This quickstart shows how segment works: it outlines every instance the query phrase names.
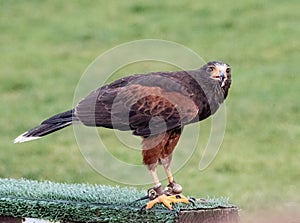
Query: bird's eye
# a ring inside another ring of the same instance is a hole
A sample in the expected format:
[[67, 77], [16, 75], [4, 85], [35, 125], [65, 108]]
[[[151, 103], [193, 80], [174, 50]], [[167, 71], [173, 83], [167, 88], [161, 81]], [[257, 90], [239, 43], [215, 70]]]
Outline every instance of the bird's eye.
[[210, 73], [214, 71], [215, 67], [211, 66], [209, 66], [206, 71], [208, 72], [206, 73]]
[[231, 68], [227, 68], [226, 71], [226, 73], [230, 73], [231, 72]]

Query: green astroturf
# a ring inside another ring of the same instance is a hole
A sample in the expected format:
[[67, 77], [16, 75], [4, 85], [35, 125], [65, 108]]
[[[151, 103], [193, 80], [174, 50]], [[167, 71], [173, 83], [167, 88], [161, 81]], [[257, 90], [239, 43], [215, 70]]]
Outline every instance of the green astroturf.
[[6, 216], [38, 218], [48, 220], [73, 221], [94, 222], [118, 222], [126, 220], [126, 222], [174, 222], [179, 210], [198, 209], [204, 209], [220, 207], [232, 207], [226, 198], [207, 198], [205, 202], [196, 200], [195, 205], [189, 204], [174, 204], [173, 206], [175, 211], [170, 211], [160, 204], [156, 205], [153, 209], [145, 211], [140, 210], [142, 206], [146, 204], [147, 200], [144, 201], [132, 202], [146, 195], [146, 190], [139, 191], [134, 188], [125, 188], [100, 185], [76, 184], [67, 184], [55, 183], [47, 181], [40, 182], [23, 179], [18, 180], [12, 179], [0, 179], [0, 215]]

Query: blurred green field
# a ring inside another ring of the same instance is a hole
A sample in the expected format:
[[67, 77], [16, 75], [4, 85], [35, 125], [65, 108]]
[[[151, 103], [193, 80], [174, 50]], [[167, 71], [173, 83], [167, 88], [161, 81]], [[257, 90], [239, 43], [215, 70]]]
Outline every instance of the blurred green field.
[[[244, 210], [249, 210], [298, 204], [300, 200], [300, 154], [299, 150], [300, 140], [299, 66], [300, 34], [298, 0], [234, 1], [158, 1], [26, 1], [0, 0], [0, 103], [0, 178], [24, 178], [74, 183], [119, 184], [101, 176], [90, 167], [78, 149], [72, 128], [65, 129], [60, 132], [36, 141], [18, 145], [12, 143], [15, 137], [51, 115], [64, 111], [72, 107], [75, 88], [85, 69], [98, 55], [122, 43], [134, 40], [152, 38], [173, 41], [190, 48], [207, 60], [223, 60], [232, 65], [233, 75], [233, 84], [226, 104], [227, 112], [227, 127], [221, 149], [213, 163], [203, 171], [199, 171], [198, 167], [201, 156], [199, 150], [174, 177], [184, 186], [186, 194], [192, 194], [197, 197], [225, 196]], [[119, 143], [114, 140], [111, 133], [104, 132], [105, 139], [109, 145], [112, 153], [118, 153]], [[136, 162], [140, 162], [141, 156], [135, 156]], [[121, 153], [130, 157], [130, 151]], [[210, 121], [203, 123], [204, 128]], [[182, 141], [191, 139], [184, 137]], [[201, 141], [198, 146], [203, 148]]]

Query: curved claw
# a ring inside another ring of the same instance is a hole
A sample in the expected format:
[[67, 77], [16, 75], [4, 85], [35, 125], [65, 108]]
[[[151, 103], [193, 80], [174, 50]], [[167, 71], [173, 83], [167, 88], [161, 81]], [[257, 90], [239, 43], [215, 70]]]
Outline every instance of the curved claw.
[[139, 210], [139, 212], [142, 212], [146, 210], [147, 205], [143, 205]]
[[189, 197], [188, 200], [194, 207], [195, 205], [196, 199], [193, 197]]

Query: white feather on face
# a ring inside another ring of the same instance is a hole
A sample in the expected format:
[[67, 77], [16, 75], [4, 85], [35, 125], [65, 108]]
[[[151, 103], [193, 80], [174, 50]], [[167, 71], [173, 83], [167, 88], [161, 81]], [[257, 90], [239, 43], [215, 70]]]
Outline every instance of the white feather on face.
[[231, 69], [229, 65], [224, 63], [218, 62], [214, 62], [208, 66], [207, 71], [211, 76], [211, 78], [216, 80], [220, 82], [221, 82], [221, 87], [223, 87], [228, 79], [229, 78], [230, 78]]

